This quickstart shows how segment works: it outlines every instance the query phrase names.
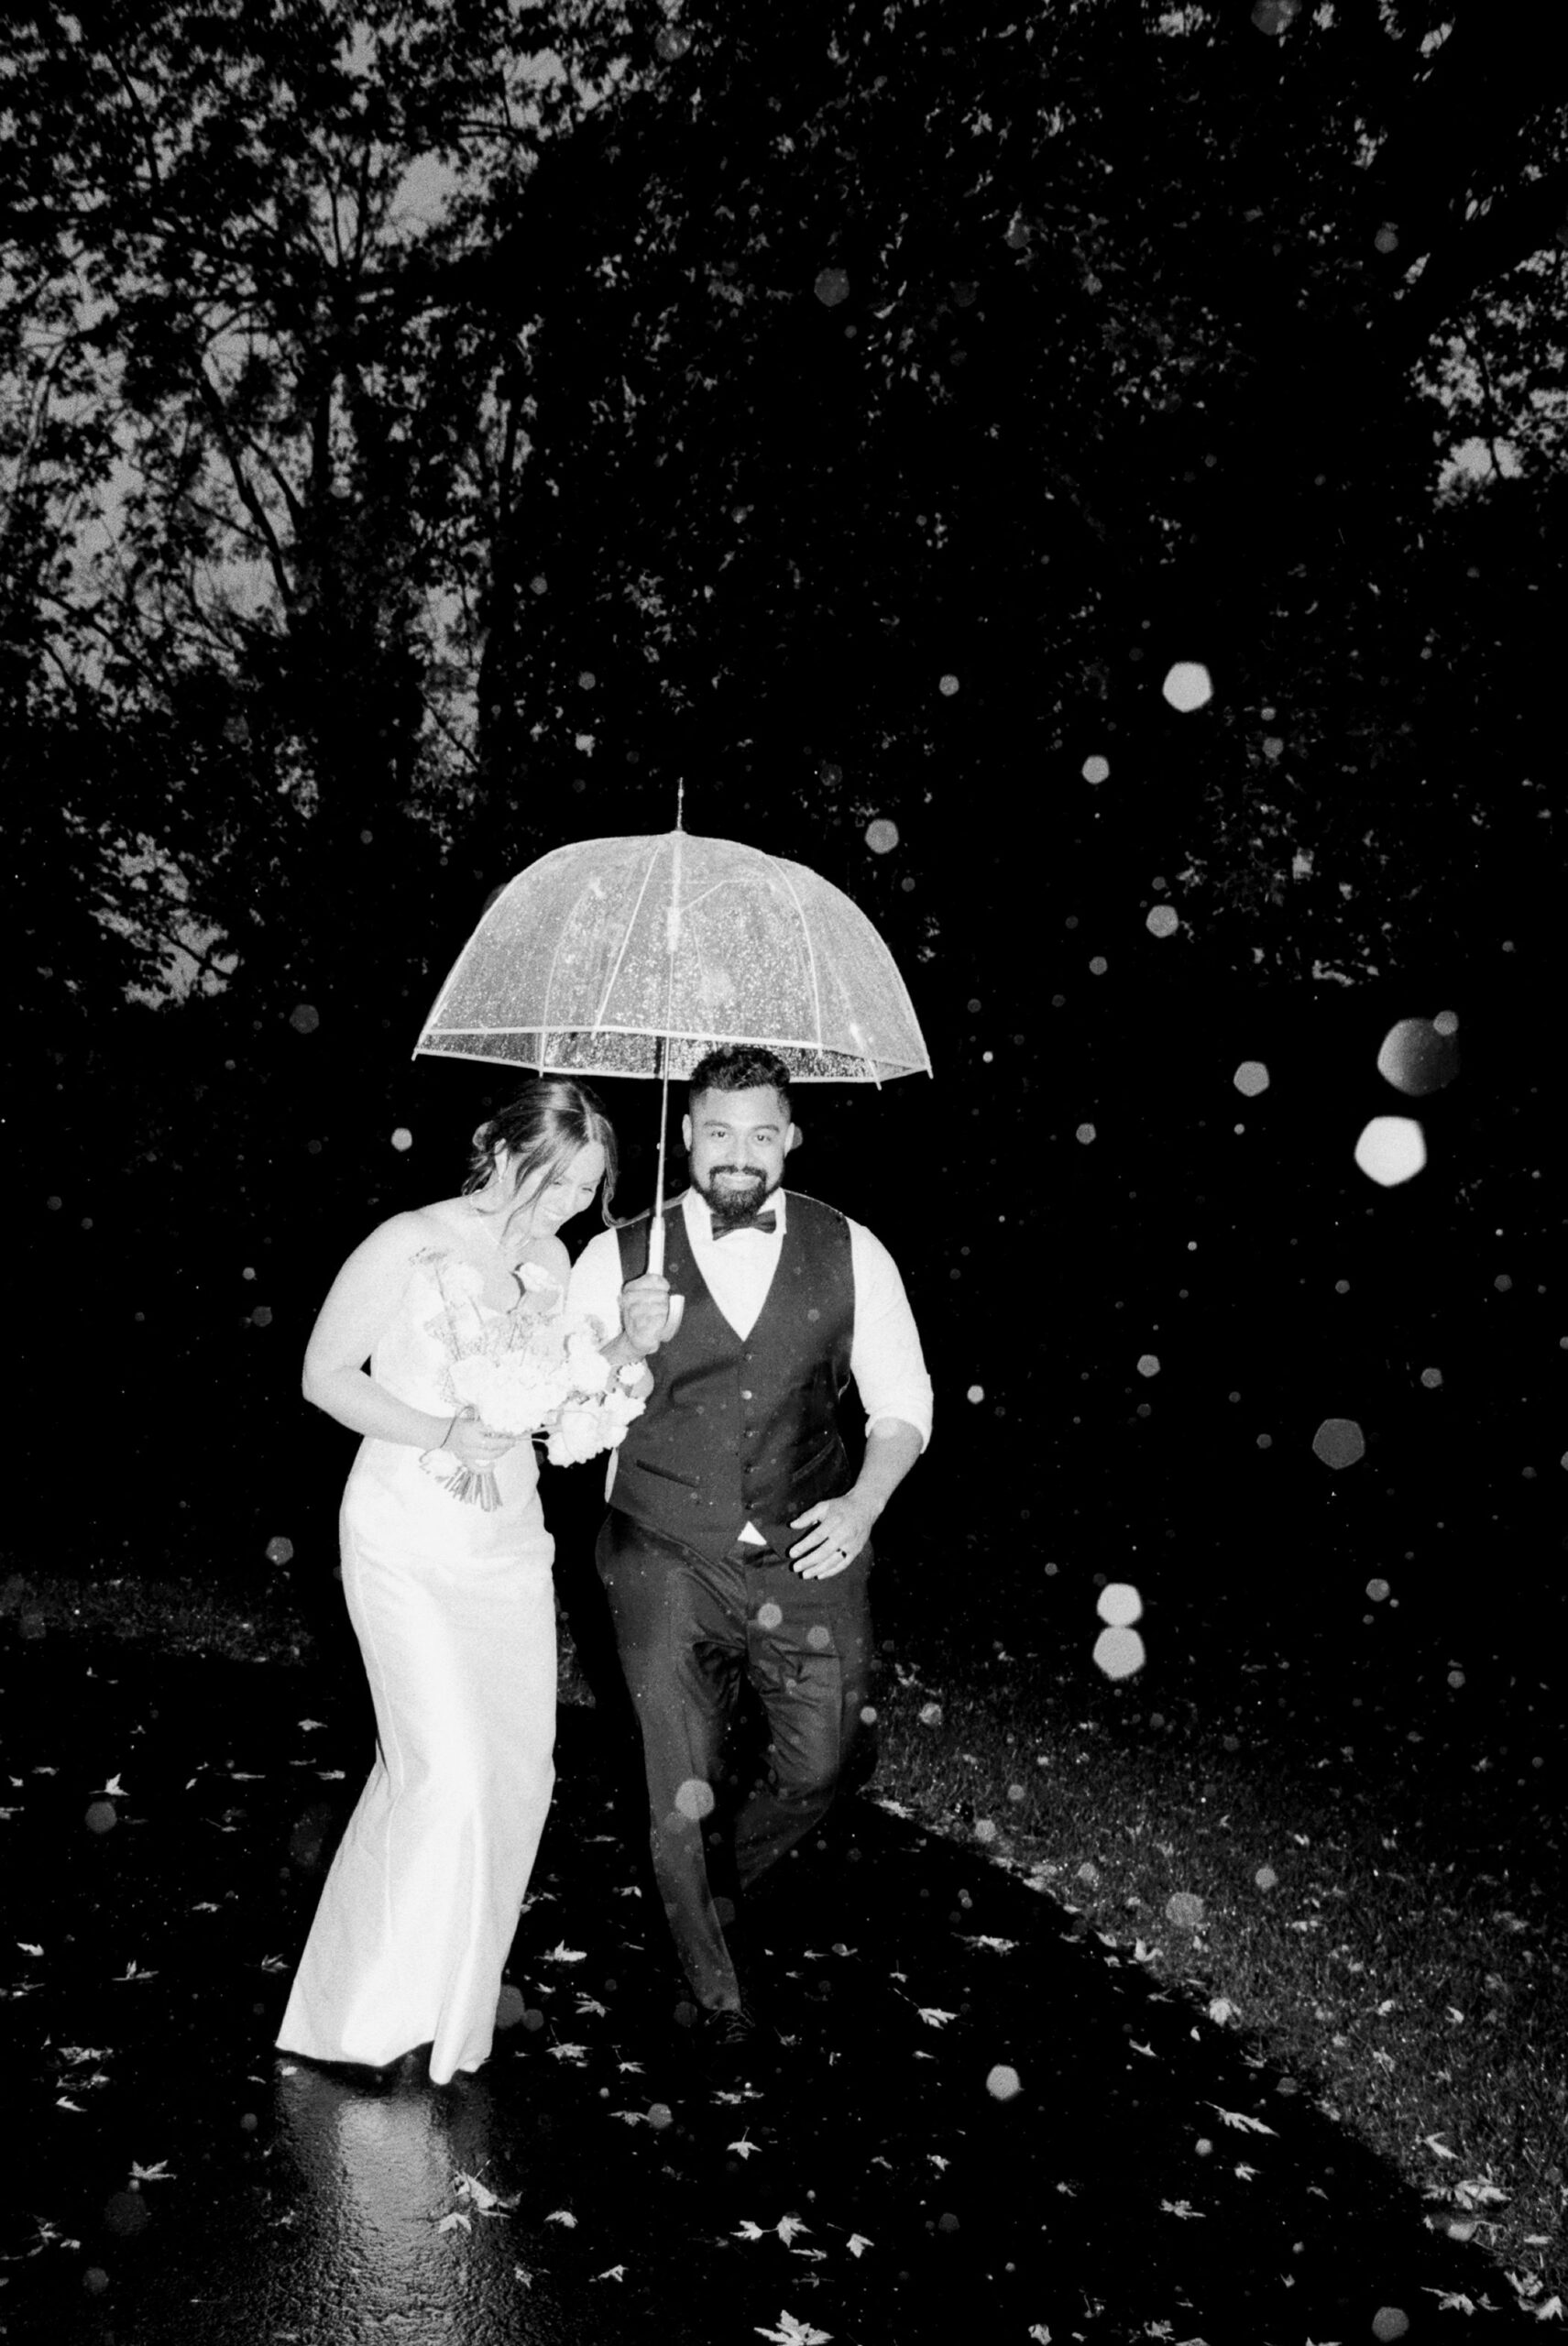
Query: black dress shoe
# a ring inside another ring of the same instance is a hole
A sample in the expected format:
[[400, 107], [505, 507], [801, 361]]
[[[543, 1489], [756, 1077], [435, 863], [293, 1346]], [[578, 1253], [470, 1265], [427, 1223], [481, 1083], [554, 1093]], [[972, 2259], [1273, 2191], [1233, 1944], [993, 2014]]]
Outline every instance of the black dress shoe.
[[717, 2011], [705, 2014], [698, 2039], [705, 2062], [718, 2072], [740, 2073], [757, 2064], [766, 2053], [768, 2033], [756, 2016], [744, 2007]]

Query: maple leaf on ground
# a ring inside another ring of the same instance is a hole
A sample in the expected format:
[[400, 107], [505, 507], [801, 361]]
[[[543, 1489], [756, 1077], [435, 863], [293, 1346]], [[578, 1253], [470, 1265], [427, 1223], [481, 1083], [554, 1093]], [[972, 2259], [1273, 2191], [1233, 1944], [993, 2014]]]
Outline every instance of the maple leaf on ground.
[[57, 2097], [55, 2107], [74, 2114], [84, 2114], [81, 2105], [63, 2096]]
[[24, 1954], [33, 1957], [41, 1957], [44, 1951], [41, 1944], [16, 1942], [16, 1946]]
[[618, 2282], [623, 2281], [626, 2268], [623, 2264], [608, 2268], [603, 2272], [591, 2276], [592, 2280], [598, 2281], [612, 2279]]
[[927, 2025], [940, 2029], [958, 2016], [954, 2012], [935, 2007], [926, 2008], [917, 2007], [917, 2015]]
[[778, 2236], [786, 2246], [791, 2245], [797, 2233], [809, 2231], [809, 2228], [803, 2220], [793, 2214], [787, 2214], [781, 2218], [775, 2229]]
[[454, 2187], [458, 2197], [469, 2198], [481, 2214], [488, 2216], [508, 2213], [518, 2206], [521, 2195], [503, 2198], [476, 2176], [459, 2169], [455, 2175]]
[[644, 2065], [638, 2060], [620, 2060], [617, 2065], [618, 2072], [623, 2074], [641, 2074]]
[[608, 2009], [603, 2003], [589, 1996], [584, 1995], [579, 1997], [576, 2009], [576, 2016], [607, 2016]]
[[453, 2210], [439, 2220], [436, 2228], [438, 2233], [445, 2233], [458, 2228], [467, 2231], [472, 2231], [472, 2220], [469, 2215], [462, 2210]]
[[568, 2210], [562, 2209], [554, 2211], [545, 2217], [544, 2220], [560, 2223], [569, 2228], [576, 2228], [578, 2221], [577, 2218]]
[[963, 1943], [984, 1950], [1001, 1953], [1014, 1952], [1018, 1943], [1014, 1940], [988, 1935], [978, 1935], [963, 1937]]
[[1230, 2111], [1211, 2101], [1205, 2105], [1215, 2110], [1223, 2122], [1235, 2129], [1273, 2136], [1277, 2131], [1261, 2121], [1245, 2114]]
[[1184, 2220], [1201, 2220], [1202, 2211], [1196, 2210], [1185, 2198], [1175, 2201], [1162, 2199], [1159, 2203], [1160, 2210]]
[[576, 1963], [586, 1959], [586, 1950], [573, 1950], [562, 1942], [543, 1956], [543, 1960], [562, 1963]]
[[131, 2176], [137, 2182], [157, 2180], [178, 2179], [170, 2174], [166, 2159], [148, 2165], [144, 2165], [133, 2160], [131, 2166]]
[[858, 2259], [863, 2253], [865, 2249], [873, 2244], [871, 2239], [857, 2232], [850, 2235], [846, 2244], [850, 2253]]
[[739, 2230], [730, 2236], [751, 2242], [759, 2241], [768, 2235], [766, 2230], [751, 2220], [742, 2220]]
[[325, 1723], [311, 1718], [305, 1718], [297, 1722], [299, 1728], [304, 1732], [310, 1732], [321, 1730]]
[[580, 2063], [587, 2058], [589, 2048], [586, 2045], [574, 2043], [559, 2043], [547, 2048], [553, 2057]]
[[1450, 2148], [1442, 2142], [1437, 2133], [1422, 2138], [1423, 2143], [1438, 2156], [1446, 2159], [1455, 2159], [1459, 2154]]
[[1238, 2178], [1247, 2182], [1255, 2179], [1259, 2170], [1245, 2163], [1237, 2163], [1233, 2171]]
[[743, 2133], [741, 2138], [728, 2144], [727, 2149], [745, 2159], [757, 2153], [761, 2147], [751, 2142], [749, 2133]]
[[773, 2346], [828, 2346], [832, 2335], [800, 2321], [786, 2310], [781, 2310], [779, 2329], [766, 2329], [757, 2325], [757, 2334], [772, 2341]]
[[102, 1793], [106, 1796], [126, 1797], [118, 1772], [111, 1776], [107, 1782], [102, 1789]]

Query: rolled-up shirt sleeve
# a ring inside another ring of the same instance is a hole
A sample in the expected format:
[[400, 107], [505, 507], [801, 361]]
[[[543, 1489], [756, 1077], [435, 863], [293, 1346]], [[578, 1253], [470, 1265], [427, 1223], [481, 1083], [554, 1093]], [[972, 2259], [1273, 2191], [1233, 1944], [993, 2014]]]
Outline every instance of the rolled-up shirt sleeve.
[[573, 1314], [589, 1314], [599, 1321], [608, 1341], [621, 1331], [620, 1291], [622, 1284], [619, 1240], [616, 1231], [605, 1230], [590, 1240], [572, 1267], [567, 1292], [567, 1309]]
[[867, 1229], [850, 1221], [850, 1253], [856, 1300], [850, 1368], [866, 1416], [868, 1435], [881, 1420], [898, 1420], [916, 1428], [924, 1449], [929, 1444], [933, 1420], [933, 1393], [916, 1323], [898, 1269], [886, 1247]]

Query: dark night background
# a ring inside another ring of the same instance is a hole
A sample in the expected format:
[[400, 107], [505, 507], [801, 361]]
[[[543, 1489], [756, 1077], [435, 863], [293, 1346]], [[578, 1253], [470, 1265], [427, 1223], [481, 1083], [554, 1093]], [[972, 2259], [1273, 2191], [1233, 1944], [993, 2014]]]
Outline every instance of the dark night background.
[[[21, 10], [5, 41], [16, 177], [5, 207], [4, 757], [16, 844], [11, 1157], [17, 1186], [27, 1494], [9, 1518], [13, 1563], [103, 1575], [191, 1573], [327, 1617], [346, 1437], [298, 1398], [301, 1348], [335, 1264], [378, 1217], [455, 1187], [493, 1073], [409, 1056], [422, 1014], [493, 888], [566, 839], [669, 829], [684, 778], [687, 825], [810, 864], [865, 907], [905, 970], [936, 1071], [876, 1092], [804, 1088], [794, 1178], [877, 1229], [905, 1271], [938, 1388], [937, 1442], [885, 1529], [933, 1623], [1030, 1624], [1054, 1566], [1233, 1605], [1263, 1638], [1351, 1637], [1376, 1573], [1432, 1636], [1547, 1655], [1561, 1627], [1561, 710], [1563, 172], [1554, 77], [1536, 23], [1434, 2], [1023, 7], [560, 8], [529, 19], [530, 64], [504, 7], [323, 10]], [[1459, 1017], [1457, 1080], [1412, 1103], [1376, 1072], [1388, 1026], [1446, 1010]], [[1351, 1160], [1368, 1116], [1419, 1115], [1430, 1162], [1408, 1187], [1377, 1189]], [[654, 1090], [612, 1082], [630, 1211], [652, 1194]], [[545, 1493], [565, 1553], [592, 1525], [595, 1470]], [[1358, 1420], [1367, 1455], [1333, 1474], [1310, 1446], [1323, 1417]], [[1207, 663], [1213, 700], [1179, 715], [1159, 688], [1172, 660]], [[1260, 1098], [1233, 1085], [1244, 1058], [1270, 1070]]]

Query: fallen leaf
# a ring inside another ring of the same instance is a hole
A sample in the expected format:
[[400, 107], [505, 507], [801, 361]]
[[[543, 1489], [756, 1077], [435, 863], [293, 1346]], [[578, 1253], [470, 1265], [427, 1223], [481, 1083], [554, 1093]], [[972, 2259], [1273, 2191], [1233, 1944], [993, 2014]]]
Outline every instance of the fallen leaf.
[[471, 2231], [473, 2224], [468, 2214], [462, 2210], [453, 2210], [439, 2220], [436, 2227], [438, 2233], [444, 2233], [457, 2228]]
[[565, 2209], [551, 2212], [543, 2220], [561, 2223], [570, 2228], [576, 2228], [578, 2220], [575, 2215]]
[[751, 2242], [759, 2241], [769, 2235], [765, 2230], [751, 2220], [743, 2220], [738, 2231], [730, 2236]]
[[323, 1728], [324, 1723], [312, 1718], [301, 1719], [297, 1724], [301, 1730], [306, 1732], [319, 1731]]
[[1438, 2156], [1446, 2159], [1455, 2159], [1459, 2154], [1443, 2143], [1439, 2135], [1434, 2134], [1422, 2138], [1425, 2146]]
[[1174, 2201], [1163, 2199], [1159, 2202], [1160, 2210], [1184, 2220], [1201, 2220], [1202, 2212], [1196, 2209], [1185, 2199]]
[[787, 2214], [781, 2218], [775, 2228], [779, 2238], [787, 2246], [791, 2245], [797, 2233], [808, 2231], [809, 2228], [803, 2220], [792, 2214]]
[[1210, 2102], [1205, 2105], [1214, 2110], [1223, 2123], [1236, 2129], [1273, 2136], [1277, 2132], [1263, 2121], [1245, 2114], [1226, 2110], [1219, 2105]]
[[749, 2132], [738, 2140], [728, 2144], [727, 2148], [745, 2160], [758, 2151], [760, 2147], [750, 2141]]
[[586, 1951], [571, 1949], [562, 1941], [542, 1957], [544, 1961], [565, 1963], [576, 1963], [586, 1959]]
[[115, 1772], [102, 1789], [103, 1794], [108, 1796], [126, 1797], [119, 1774]]
[[873, 2244], [869, 2237], [854, 2233], [850, 2236], [846, 2244], [850, 2253], [858, 2259], [863, 2253], [866, 2248]]
[[757, 2326], [757, 2333], [773, 2342], [773, 2346], [826, 2346], [833, 2334], [819, 2330], [799, 2320], [786, 2310], [781, 2310], [779, 2328], [771, 2330]]
[[25, 1954], [33, 1957], [41, 1957], [44, 1951], [42, 1945], [24, 1942], [16, 1942], [17, 1946]]
[[957, 2014], [938, 2008], [917, 2008], [918, 2017], [927, 2024], [935, 2028], [941, 2028], [953, 2020]]
[[170, 2172], [166, 2160], [157, 2162], [150, 2165], [144, 2165], [133, 2160], [130, 2171], [132, 2178], [138, 2182], [176, 2179]]
[[624, 2278], [626, 2268], [624, 2264], [618, 2264], [590, 2277], [596, 2281], [612, 2279], [620, 2283]]

